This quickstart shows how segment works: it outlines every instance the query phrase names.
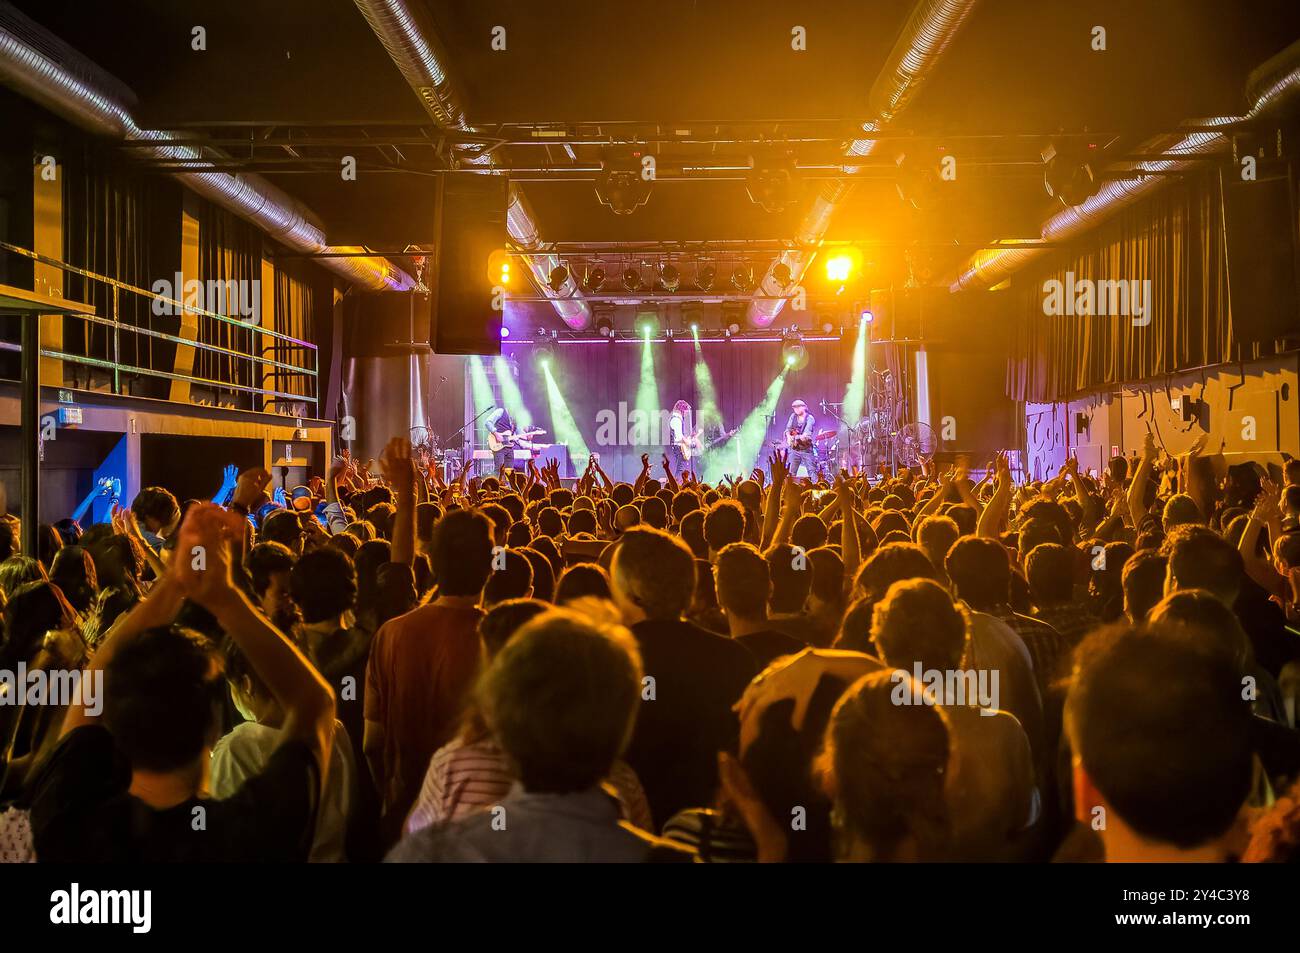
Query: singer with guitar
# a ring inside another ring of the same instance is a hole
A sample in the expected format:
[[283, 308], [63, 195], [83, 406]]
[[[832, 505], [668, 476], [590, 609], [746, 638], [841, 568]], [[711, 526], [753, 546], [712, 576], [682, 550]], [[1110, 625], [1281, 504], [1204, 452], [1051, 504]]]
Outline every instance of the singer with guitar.
[[815, 418], [808, 412], [806, 403], [801, 399], [796, 399], [791, 403], [792, 412], [787, 421], [785, 432], [785, 445], [789, 450], [788, 473], [798, 477], [801, 465], [809, 478], [815, 478], [817, 470], [817, 460], [814, 448]]
[[692, 469], [691, 461], [700, 451], [700, 430], [693, 427], [692, 412], [691, 406], [684, 400], [678, 400], [674, 405], [669, 417], [670, 458], [674, 475], [680, 477], [684, 471]]
[[496, 406], [485, 418], [488, 445], [493, 454], [495, 472], [499, 474], [505, 467], [513, 464], [513, 454], [519, 442], [543, 433], [541, 429], [533, 429], [517, 434], [515, 423], [503, 406]]

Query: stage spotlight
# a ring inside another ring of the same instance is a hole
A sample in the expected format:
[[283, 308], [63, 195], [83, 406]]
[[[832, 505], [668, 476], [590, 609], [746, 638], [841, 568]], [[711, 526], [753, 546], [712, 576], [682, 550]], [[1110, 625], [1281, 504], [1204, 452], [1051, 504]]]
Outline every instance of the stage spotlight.
[[743, 294], [749, 294], [754, 288], [752, 273], [746, 269], [739, 267], [733, 270], [731, 277], [731, 283], [734, 289]]
[[705, 292], [711, 290], [716, 279], [717, 269], [711, 265], [705, 265], [697, 269], [696, 278], [696, 285], [699, 290]]
[[790, 268], [783, 261], [774, 266], [772, 273], [773, 278], [783, 290], [789, 287], [793, 281], [793, 277]]
[[801, 340], [801, 336], [797, 334], [786, 334], [783, 342], [782, 349], [783, 359], [786, 367], [792, 370], [799, 370], [806, 366], [809, 360], [808, 353]]
[[538, 365], [545, 368], [553, 364], [556, 352], [554, 346], [544, 341], [537, 344], [534, 348], [534, 359]]
[[510, 335], [510, 331], [508, 327], [503, 324], [500, 330], [500, 335], [502, 339], [507, 339]]
[[827, 334], [833, 333], [835, 327], [834, 323], [829, 320], [824, 320], [821, 326], [822, 331]]
[[602, 163], [602, 171], [597, 178], [595, 188], [598, 200], [618, 215], [628, 215], [647, 202], [650, 194], [650, 182], [642, 177], [641, 152], [633, 152], [608, 158]]
[[623, 284], [626, 290], [630, 292], [638, 291], [642, 286], [642, 281], [641, 276], [638, 270], [633, 268], [628, 268], [623, 271]]
[[1044, 160], [1044, 186], [1047, 194], [1068, 207], [1081, 205], [1096, 192], [1099, 186], [1094, 165], [1097, 153], [1097, 144], [1064, 141], [1050, 143], [1041, 153]]
[[595, 328], [599, 334], [605, 337], [612, 338], [613, 334], [613, 322], [608, 314], [597, 312], [595, 319]]
[[664, 291], [671, 292], [675, 292], [678, 288], [680, 284], [680, 274], [677, 268], [670, 263], [664, 263], [659, 270], [659, 284]]
[[727, 326], [727, 333], [729, 337], [739, 333], [741, 329], [738, 323], [733, 322]]
[[862, 263], [862, 253], [855, 248], [850, 247], [843, 250], [834, 252], [826, 258], [826, 280], [835, 285], [846, 285]]
[[746, 189], [751, 200], [769, 213], [776, 214], [784, 211], [796, 200], [795, 177], [795, 162], [791, 156], [751, 158], [752, 170], [746, 175]]
[[867, 323], [872, 323], [874, 319], [873, 311], [867, 310], [863, 310], [860, 315], [860, 321]]
[[551, 270], [547, 284], [552, 291], [558, 293], [564, 286], [569, 278], [569, 271], [567, 267], [561, 264], [556, 266]]
[[648, 338], [653, 336], [657, 333], [659, 326], [659, 317], [657, 311], [644, 311], [637, 314], [635, 321], [635, 326], [638, 332], [643, 336]]
[[584, 283], [585, 290], [590, 293], [597, 293], [602, 288], [606, 278], [606, 274], [602, 267], [598, 266], [589, 272]]
[[511, 260], [508, 252], [503, 249], [498, 249], [489, 254], [487, 274], [489, 284], [495, 286], [508, 287], [511, 281]]

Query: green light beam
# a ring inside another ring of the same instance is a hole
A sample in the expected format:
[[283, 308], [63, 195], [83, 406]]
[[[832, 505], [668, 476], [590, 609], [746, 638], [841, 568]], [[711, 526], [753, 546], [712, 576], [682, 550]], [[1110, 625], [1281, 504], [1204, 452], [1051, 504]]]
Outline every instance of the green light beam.
[[[657, 447], [661, 438], [660, 429], [660, 422], [663, 409], [660, 403], [658, 385], [655, 371], [653, 350], [649, 330], [645, 331], [640, 370], [640, 378], [637, 390], [632, 432], [634, 436], [633, 442], [642, 447]], [[634, 439], [642, 435], [641, 427], [637, 426], [637, 422], [644, 422], [644, 442]]]
[[699, 403], [700, 404], [696, 420], [697, 426], [707, 429], [714, 426], [725, 430], [721, 414], [717, 402], [716, 392], [710, 370], [703, 357], [700, 341], [696, 331], [694, 344], [695, 352], [695, 380]]
[[[754, 408], [741, 425], [737, 435], [731, 440], [735, 447], [728, 445], [722, 455], [729, 456], [734, 453], [738, 471], [743, 478], [755, 465], [761, 465], [766, 457], [764, 442], [768, 429], [767, 418], [773, 414], [785, 385], [788, 367], [784, 366], [771, 384], [759, 405]], [[723, 466], [719, 472], [732, 472], [729, 466]]]
[[[471, 380], [471, 392], [474, 403], [473, 413], [477, 414], [485, 411], [496, 403], [496, 399], [489, 381], [485, 365], [481, 357], [476, 355], [471, 357], [469, 364]], [[486, 440], [480, 438], [483, 433], [483, 424], [481, 419], [477, 425], [473, 440], [476, 446], [486, 446]]]
[[542, 368], [545, 380], [551, 418], [555, 433], [554, 442], [567, 444], [570, 450], [572, 465], [578, 473], [584, 472], [591, 453], [554, 379], [549, 362], [545, 362]]
[[868, 324], [865, 318], [859, 324], [858, 335], [853, 354], [851, 378], [844, 397], [842, 412], [845, 420], [851, 425], [858, 423], [863, 417], [866, 391]]
[[533, 424], [532, 416], [523, 401], [521, 393], [508, 360], [502, 356], [495, 356], [493, 360], [493, 366], [497, 380], [501, 388], [503, 403], [508, 413], [520, 429], [529, 429]]

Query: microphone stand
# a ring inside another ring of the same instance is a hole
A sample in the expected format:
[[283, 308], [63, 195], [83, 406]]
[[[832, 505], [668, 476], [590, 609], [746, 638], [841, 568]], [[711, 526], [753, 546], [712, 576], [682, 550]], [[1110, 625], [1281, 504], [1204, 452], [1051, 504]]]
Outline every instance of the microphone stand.
[[[474, 426], [480, 419], [493, 409], [494, 405], [477, 414], [471, 421], [469, 421], [456, 431], [440, 439], [445, 447], [449, 441], [462, 434], [469, 428]], [[465, 464], [463, 445], [462, 444], [461, 458], [462, 468]], [[444, 480], [447, 479], [445, 456], [444, 457]]]

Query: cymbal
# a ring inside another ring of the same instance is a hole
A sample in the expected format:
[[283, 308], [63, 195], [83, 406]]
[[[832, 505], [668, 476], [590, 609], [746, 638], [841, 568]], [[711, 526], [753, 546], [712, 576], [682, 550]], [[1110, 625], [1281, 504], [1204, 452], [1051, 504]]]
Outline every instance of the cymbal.
[[830, 439], [836, 436], [837, 432], [836, 430], [825, 430], [818, 433], [814, 438], [814, 439], [819, 441], [822, 440]]

